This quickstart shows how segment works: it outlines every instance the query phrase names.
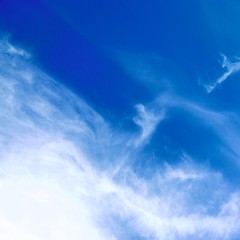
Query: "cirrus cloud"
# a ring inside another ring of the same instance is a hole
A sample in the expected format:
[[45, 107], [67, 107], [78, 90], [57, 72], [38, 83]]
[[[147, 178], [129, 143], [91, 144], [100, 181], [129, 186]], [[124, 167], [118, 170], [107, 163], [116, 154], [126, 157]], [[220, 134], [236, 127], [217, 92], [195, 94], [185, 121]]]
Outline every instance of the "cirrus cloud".
[[[137, 105], [138, 114], [133, 120], [142, 130], [140, 137], [134, 133], [116, 133], [102, 117], [81, 99], [37, 67], [20, 50], [8, 52], [7, 49], [18, 49], [5, 41], [0, 41], [0, 47], [0, 158], [0, 235], [4, 240], [21, 239], [47, 240], [54, 239], [89, 239], [94, 240], [111, 239], [109, 240], [142, 238], [149, 239], [231, 239], [240, 232], [240, 193], [225, 180], [222, 175], [202, 166], [194, 164], [192, 160], [183, 156], [180, 164], [176, 166], [166, 165], [157, 171], [153, 170], [151, 176], [135, 172], [131, 159], [132, 155], [142, 161], [141, 149], [135, 147], [135, 142], [147, 140], [164, 116], [141, 105]], [[119, 169], [113, 173], [113, 165]], [[124, 163], [120, 160], [124, 158]]]

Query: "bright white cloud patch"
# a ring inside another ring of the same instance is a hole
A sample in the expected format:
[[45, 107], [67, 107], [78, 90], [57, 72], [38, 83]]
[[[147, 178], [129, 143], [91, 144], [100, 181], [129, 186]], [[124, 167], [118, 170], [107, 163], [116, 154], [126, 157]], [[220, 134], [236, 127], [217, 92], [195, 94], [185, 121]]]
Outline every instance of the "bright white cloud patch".
[[225, 73], [216, 80], [213, 84], [207, 85], [205, 87], [208, 93], [211, 93], [217, 86], [222, 84], [225, 80], [233, 74], [234, 74], [240, 71], [240, 62], [238, 58], [233, 62], [229, 61], [225, 55], [222, 55], [222, 68], [226, 69]]
[[[7, 52], [10, 45], [14, 49], [8, 42], [0, 41], [0, 238], [6, 240], [21, 239], [30, 240], [47, 240], [54, 239], [67, 240], [82, 239], [101, 240], [134, 239], [140, 237], [144, 239], [231, 239], [240, 233], [240, 194], [232, 189], [220, 174], [211, 171], [184, 158], [182, 165], [161, 167], [158, 172], [154, 171], [151, 177], [144, 177], [144, 172], [139, 176], [128, 162], [129, 155], [138, 157], [139, 161], [144, 161], [134, 144], [130, 146], [125, 144], [132, 138], [133, 143], [147, 138], [152, 134], [158, 122], [162, 119], [163, 115], [148, 110], [142, 105], [138, 105], [138, 115], [134, 120], [142, 129], [142, 135], [136, 139], [136, 134], [117, 134], [109, 128], [107, 122], [89, 106], [63, 86], [26, 60], [26, 56], [15, 51]], [[114, 165], [119, 165], [117, 173], [112, 171]], [[123, 158], [127, 159], [125, 165], [119, 160]], [[135, 154], [130, 155], [129, 150]]]

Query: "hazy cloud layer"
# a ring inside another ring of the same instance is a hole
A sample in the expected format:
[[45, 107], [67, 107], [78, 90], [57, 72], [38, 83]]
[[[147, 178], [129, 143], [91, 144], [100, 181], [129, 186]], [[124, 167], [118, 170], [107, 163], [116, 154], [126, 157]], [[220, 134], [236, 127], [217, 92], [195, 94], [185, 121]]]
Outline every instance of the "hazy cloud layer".
[[[139, 161], [144, 161], [142, 153], [136, 144], [147, 140], [164, 117], [162, 110], [181, 103], [174, 100], [158, 100], [159, 108], [148, 108], [141, 104], [137, 105], [138, 114], [133, 120], [141, 129], [140, 135], [114, 131], [103, 118], [82, 100], [31, 63], [28, 54], [5, 41], [0, 41], [0, 48], [0, 214], [0, 230], [1, 238], [7, 240], [24, 239], [28, 240], [73, 239], [109, 240], [134, 239], [140, 237], [144, 239], [232, 239], [240, 233], [240, 193], [231, 186], [222, 175], [196, 163], [187, 155], [179, 156], [181, 163], [177, 165], [163, 164], [157, 172], [154, 168], [150, 177], [145, 176], [144, 172], [139, 176], [133, 169], [131, 157], [137, 157]], [[210, 114], [206, 110], [186, 102], [182, 106], [203, 117]], [[218, 114], [212, 113], [209, 115], [218, 122]]]

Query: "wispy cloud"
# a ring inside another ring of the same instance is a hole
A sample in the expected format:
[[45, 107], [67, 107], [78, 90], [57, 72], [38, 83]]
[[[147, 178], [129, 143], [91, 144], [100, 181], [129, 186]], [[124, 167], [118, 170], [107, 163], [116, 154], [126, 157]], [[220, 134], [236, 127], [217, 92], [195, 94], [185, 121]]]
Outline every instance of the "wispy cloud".
[[205, 107], [195, 103], [187, 101], [185, 101], [184, 108], [191, 114], [199, 119], [208, 127], [217, 134], [219, 138], [224, 144], [227, 151], [232, 153], [232, 157], [230, 159], [235, 161], [236, 164], [239, 165], [239, 160], [240, 154], [239, 147], [238, 147], [240, 143], [239, 139], [240, 133], [240, 128], [239, 121], [240, 117], [238, 113], [224, 111], [220, 111], [209, 109]]
[[[146, 177], [143, 171], [138, 175], [131, 164], [124, 164], [118, 160], [124, 158], [131, 163], [131, 156], [142, 159], [141, 152], [135, 145], [130, 146], [126, 144], [131, 139], [135, 144], [139, 138], [135, 133], [127, 133], [119, 134], [112, 130], [104, 119], [82, 100], [35, 66], [21, 54], [15, 53], [6, 53], [8, 45], [0, 43], [0, 200], [0, 235], [4, 240], [23, 239], [29, 240], [72, 239], [110, 240], [125, 239], [131, 239], [135, 236], [148, 239], [231, 239], [240, 232], [240, 196], [238, 191], [233, 189], [222, 175], [188, 160], [176, 166], [163, 166], [159, 171], [153, 170], [151, 177]], [[150, 137], [157, 125], [164, 117], [164, 113], [140, 104], [136, 106], [138, 114], [133, 120], [142, 130], [140, 138], [143, 142]], [[112, 163], [119, 166], [117, 173], [113, 173]]]
[[228, 59], [223, 53], [222, 56], [222, 68], [227, 70], [225, 72], [225, 73], [217, 79], [214, 83], [209, 85], [205, 85], [205, 87], [208, 93], [211, 93], [217, 86], [222, 84], [227, 78], [236, 73], [240, 71], [240, 63], [239, 58], [236, 58], [236, 60], [232, 62], [228, 60]]
[[149, 138], [154, 131], [159, 122], [164, 119], [165, 115], [163, 110], [159, 110], [155, 112], [154, 112], [153, 108], [152, 110], [145, 109], [147, 108], [142, 104], [138, 104], [135, 106], [137, 110], [138, 115], [133, 118], [133, 120], [141, 129], [141, 134], [140, 139], [139, 137], [135, 145], [138, 145], [144, 141], [145, 140]]
[[170, 76], [172, 76], [175, 71], [175, 67], [174, 64], [166, 59], [161, 58], [159, 54], [147, 52], [143, 53], [129, 53], [116, 51], [113, 58], [117, 61], [125, 72], [134, 80], [138, 82], [145, 87], [153, 94], [158, 96], [159, 92], [165, 91], [173, 88], [173, 84], [169, 80]]
[[191, 117], [196, 122], [194, 123], [199, 124], [203, 127], [204, 131], [208, 131], [216, 134], [216, 140], [220, 140], [220, 142], [225, 143], [218, 149], [221, 150], [224, 157], [230, 161], [234, 161], [239, 166], [239, 161], [240, 153], [239, 148], [240, 140], [240, 116], [238, 112], [227, 111], [223, 111], [212, 109], [202, 105], [201, 103], [192, 101], [188, 99], [170, 93], [166, 93], [159, 96], [155, 101], [155, 110], [164, 108], [167, 115], [168, 114], [177, 109], [181, 111], [183, 115], [187, 118]]

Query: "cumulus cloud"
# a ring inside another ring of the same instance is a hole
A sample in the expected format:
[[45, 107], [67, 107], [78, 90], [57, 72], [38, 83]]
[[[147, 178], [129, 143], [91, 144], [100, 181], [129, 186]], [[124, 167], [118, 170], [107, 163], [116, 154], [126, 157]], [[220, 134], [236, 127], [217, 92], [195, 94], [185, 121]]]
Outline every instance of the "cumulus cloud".
[[[102, 117], [81, 99], [38, 68], [17, 51], [7, 52], [9, 44], [1, 42], [0, 47], [0, 181], [0, 235], [4, 240], [23, 239], [39, 240], [62, 239], [86, 239], [97, 240], [108, 239], [113, 240], [141, 238], [150, 239], [231, 239], [240, 232], [240, 193], [227, 183], [221, 174], [195, 164], [188, 160], [176, 166], [163, 165], [159, 171], [153, 170], [150, 177], [144, 174], [144, 170], [140, 175], [134, 171], [134, 166], [118, 161], [124, 158], [131, 163], [129, 158], [133, 156], [141, 160], [141, 151], [133, 145], [125, 146], [130, 137], [134, 143], [145, 140], [153, 133], [156, 126], [164, 116], [163, 112], [158, 113], [141, 105], [137, 105], [138, 114], [134, 119], [135, 123], [143, 130], [140, 137], [135, 134], [120, 134], [113, 131]], [[113, 164], [119, 167], [117, 172], [113, 174]]]
[[222, 68], [227, 70], [225, 72], [224, 74], [217, 79], [214, 83], [209, 85], [205, 85], [205, 87], [208, 93], [210, 93], [219, 85], [220, 85], [232, 75], [240, 71], [240, 63], [239, 58], [236, 58], [236, 60], [232, 62], [228, 60], [228, 59], [223, 53], [222, 55]]

